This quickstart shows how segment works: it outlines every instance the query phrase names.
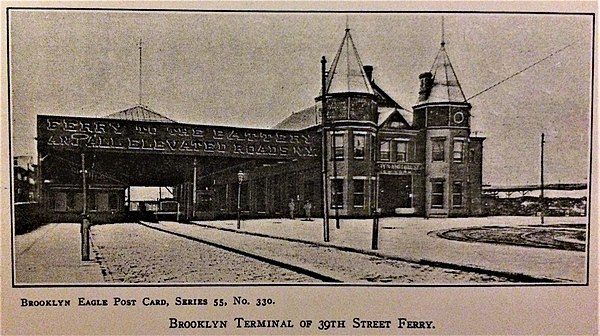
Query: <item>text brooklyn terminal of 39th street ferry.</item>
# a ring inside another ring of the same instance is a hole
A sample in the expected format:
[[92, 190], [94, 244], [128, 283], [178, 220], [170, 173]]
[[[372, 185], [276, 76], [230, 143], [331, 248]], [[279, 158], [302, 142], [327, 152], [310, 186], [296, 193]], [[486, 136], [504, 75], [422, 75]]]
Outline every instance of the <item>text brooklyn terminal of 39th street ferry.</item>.
[[[355, 316], [351, 321], [341, 320], [323, 320], [315, 321], [315, 326], [318, 330], [341, 329], [346, 329], [348, 325], [352, 329], [389, 329], [393, 328], [402, 329], [435, 329], [434, 321], [426, 320], [411, 320], [404, 317], [400, 317], [395, 320], [365, 320]], [[292, 319], [247, 319], [243, 317], [233, 317], [232, 322], [234, 328], [253, 329], [253, 328], [268, 329], [291, 328], [297, 327]], [[171, 317], [169, 319], [169, 328], [174, 329], [213, 329], [211, 328], [223, 329], [228, 328], [228, 320], [181, 320]], [[299, 323], [301, 328], [311, 328], [313, 320], [301, 320]]]

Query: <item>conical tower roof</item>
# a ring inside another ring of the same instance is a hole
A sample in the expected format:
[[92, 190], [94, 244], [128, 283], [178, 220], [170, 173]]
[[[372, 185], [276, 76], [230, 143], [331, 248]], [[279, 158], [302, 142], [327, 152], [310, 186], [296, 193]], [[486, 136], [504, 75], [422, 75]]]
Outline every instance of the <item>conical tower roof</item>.
[[350, 33], [350, 29], [346, 29], [343, 40], [331, 65], [328, 75], [326, 87], [327, 87], [327, 94], [342, 93], [362, 93], [373, 94], [373, 90], [369, 81], [364, 71], [362, 63]]
[[419, 99], [418, 103], [443, 103], [452, 102], [465, 103], [466, 99], [451, 63], [445, 47], [445, 43], [443, 41], [430, 71], [432, 75], [432, 81], [430, 91], [428, 96]]

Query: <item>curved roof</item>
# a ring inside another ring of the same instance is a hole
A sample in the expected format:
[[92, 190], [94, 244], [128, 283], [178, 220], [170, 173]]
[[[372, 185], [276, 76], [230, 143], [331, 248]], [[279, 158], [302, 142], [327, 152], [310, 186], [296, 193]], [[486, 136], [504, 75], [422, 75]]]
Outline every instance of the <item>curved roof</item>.
[[309, 107], [299, 111], [293, 113], [285, 119], [273, 127], [273, 129], [290, 130], [300, 130], [312, 127], [318, 125], [320, 121], [318, 107], [316, 104]]
[[106, 118], [115, 119], [136, 121], [155, 122], [175, 123], [175, 121], [160, 114], [150, 110], [146, 107], [142, 105], [137, 105], [137, 106], [107, 115]]

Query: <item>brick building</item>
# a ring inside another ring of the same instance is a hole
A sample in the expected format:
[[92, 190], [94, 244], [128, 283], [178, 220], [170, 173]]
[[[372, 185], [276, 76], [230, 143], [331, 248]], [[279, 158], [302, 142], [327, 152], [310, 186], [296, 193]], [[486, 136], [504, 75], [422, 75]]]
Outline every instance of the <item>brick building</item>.
[[78, 221], [85, 204], [93, 222], [121, 221], [129, 217], [129, 186], [155, 186], [172, 187], [172, 197], [176, 202], [180, 220], [235, 217], [239, 207], [244, 217], [273, 217], [288, 216], [291, 202], [297, 214], [303, 212], [303, 205], [310, 200], [313, 216], [322, 216], [325, 208], [334, 217], [368, 217], [378, 208], [384, 216], [399, 215], [433, 217], [481, 215], [482, 149], [484, 138], [472, 135], [470, 127], [471, 106], [466, 100], [443, 43], [430, 70], [419, 76], [420, 88], [416, 103], [410, 111], [399, 105], [373, 80], [373, 67], [362, 63], [348, 28], [327, 72], [326, 59], [322, 59], [324, 92], [318, 93], [311, 107], [294, 113], [271, 129], [252, 129], [178, 123], [140, 105], [102, 118], [38, 116], [38, 154], [44, 158], [41, 174], [43, 182], [42, 203], [52, 221]]
[[[467, 102], [445, 48], [442, 43], [431, 70], [419, 76], [420, 86], [418, 101], [411, 112], [402, 107], [373, 81], [373, 66], [363, 65], [348, 28], [327, 74], [325, 82], [327, 179], [328, 210], [332, 216], [363, 217], [370, 216], [373, 208], [379, 208], [383, 215], [441, 216], [472, 216], [481, 214], [482, 146], [484, 138], [472, 135], [470, 127], [471, 105]], [[236, 210], [236, 171], [243, 170], [248, 178], [241, 185], [242, 210], [251, 215], [281, 215], [286, 214], [290, 198], [294, 200], [297, 209], [309, 199], [318, 214], [322, 214], [322, 166], [319, 158], [310, 161], [255, 165], [251, 163], [204, 177], [200, 181], [204, 191], [200, 197], [202, 210], [230, 213]], [[276, 129], [322, 133], [322, 95], [318, 95], [313, 106], [293, 114], [275, 126]], [[208, 205], [213, 197], [217, 207]]]

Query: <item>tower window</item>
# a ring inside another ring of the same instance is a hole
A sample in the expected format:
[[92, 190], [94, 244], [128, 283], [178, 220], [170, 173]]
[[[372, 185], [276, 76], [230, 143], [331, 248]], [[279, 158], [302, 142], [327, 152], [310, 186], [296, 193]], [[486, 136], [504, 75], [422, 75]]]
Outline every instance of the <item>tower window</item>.
[[365, 203], [365, 181], [367, 180], [361, 179], [354, 179], [353, 182], [353, 206], [356, 207], [364, 207]]
[[462, 163], [464, 158], [464, 142], [465, 142], [463, 138], [454, 138], [453, 147], [453, 162], [458, 163]]
[[453, 182], [452, 191], [452, 201], [453, 207], [462, 207], [463, 205], [463, 186], [462, 181], [455, 181]]
[[433, 181], [432, 183], [431, 200], [431, 208], [443, 208], [444, 206], [444, 181]]
[[331, 191], [331, 208], [342, 208], [343, 206], [344, 181], [343, 178], [336, 178], [332, 180]]
[[396, 143], [396, 161], [401, 162], [406, 162], [407, 160], [408, 141], [399, 141], [397, 142]]
[[338, 160], [343, 160], [344, 158], [344, 134], [339, 133], [337, 133], [332, 136], [333, 140], [332, 142], [333, 152], [333, 159]]
[[385, 140], [381, 142], [380, 147], [380, 160], [383, 161], [390, 161], [390, 142], [389, 140]]
[[439, 139], [433, 139], [432, 142], [432, 161], [444, 161], [445, 153], [445, 141], [444, 137]]
[[354, 158], [357, 159], [364, 159], [365, 157], [365, 150], [366, 134], [354, 134]]

